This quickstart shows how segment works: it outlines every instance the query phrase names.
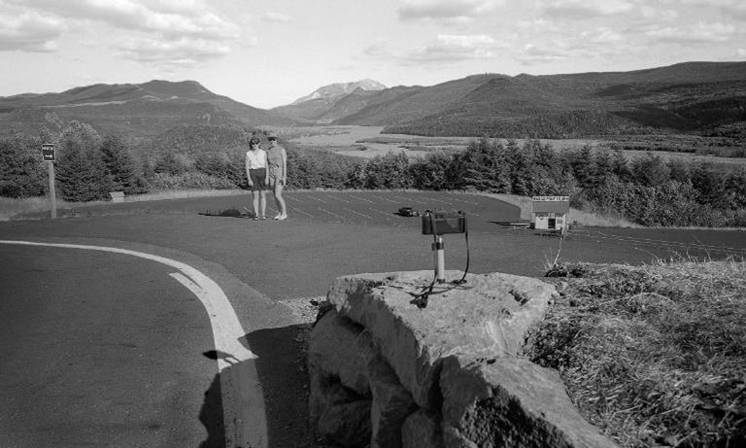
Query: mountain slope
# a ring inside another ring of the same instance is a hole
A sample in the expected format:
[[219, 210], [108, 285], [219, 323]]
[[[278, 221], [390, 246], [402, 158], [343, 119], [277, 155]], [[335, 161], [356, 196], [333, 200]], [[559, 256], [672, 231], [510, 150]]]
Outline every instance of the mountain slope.
[[508, 137], [573, 138], [594, 135], [665, 132], [716, 133], [718, 128], [733, 126], [746, 127], [746, 63], [702, 63], [696, 62], [640, 71], [536, 76], [479, 75], [424, 88], [409, 96], [362, 109], [356, 114], [339, 119], [338, 123], [355, 124], [386, 125], [385, 132], [442, 135]]
[[145, 137], [155, 135], [173, 126], [184, 124], [203, 124], [237, 126], [271, 124], [290, 124], [294, 121], [213, 93], [194, 81], [172, 82], [156, 80], [141, 84], [99, 84], [74, 88], [60, 93], [24, 94], [0, 98], [0, 123], [6, 129], [14, 129], [27, 132], [37, 132], [43, 127], [57, 131], [70, 120], [85, 121], [104, 131], [115, 131], [139, 137]]
[[[366, 105], [364, 102], [356, 101], [363, 97], [368, 96], [372, 93], [386, 89], [384, 85], [369, 79], [354, 82], [331, 84], [320, 88], [308, 95], [300, 98], [289, 105], [273, 108], [269, 112], [295, 120], [317, 123], [328, 123], [338, 118], [355, 112]], [[343, 102], [349, 96], [351, 97]]]

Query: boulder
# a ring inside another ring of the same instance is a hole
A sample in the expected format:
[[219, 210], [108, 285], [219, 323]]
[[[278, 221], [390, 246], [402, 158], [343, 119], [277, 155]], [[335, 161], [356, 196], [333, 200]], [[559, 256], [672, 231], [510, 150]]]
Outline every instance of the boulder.
[[374, 344], [369, 332], [364, 331], [358, 339], [358, 343], [361, 348], [360, 352], [365, 362], [372, 395], [371, 418], [371, 448], [398, 448], [402, 447], [401, 428], [404, 421], [417, 407], [408, 391], [401, 385], [395, 372], [381, 356]]
[[[536, 279], [498, 273], [479, 275], [469, 274], [464, 285], [436, 284], [429, 295], [427, 308], [420, 308], [413, 303], [414, 298], [428, 287], [432, 278], [432, 270], [394, 273], [363, 274], [338, 278], [331, 286], [326, 298], [340, 314], [359, 324], [369, 331], [382, 356], [393, 369], [403, 386], [409, 390], [418, 406], [431, 413], [439, 413], [440, 399], [437, 384], [442, 359], [458, 354], [485, 360], [517, 355], [529, 329], [543, 318], [549, 302], [556, 294], [554, 287]], [[461, 273], [450, 270], [446, 276], [457, 278]]]
[[445, 448], [482, 447], [487, 448], [508, 446], [516, 448], [530, 447], [577, 448], [611, 448], [617, 445], [604, 436], [581, 416], [567, 395], [563, 384], [557, 372], [538, 366], [525, 359], [509, 357], [501, 358], [489, 363], [479, 362], [462, 356], [453, 356], [444, 360], [440, 380], [440, 386], [443, 396], [442, 420]]
[[433, 416], [420, 409], [409, 415], [403, 424], [401, 429], [402, 439], [402, 448], [444, 448], [441, 427], [441, 421], [439, 415]]
[[324, 315], [315, 325], [309, 338], [308, 359], [310, 365], [329, 376], [337, 376], [342, 385], [354, 391], [359, 395], [370, 396], [370, 390], [363, 360], [358, 354], [357, 339], [363, 328], [332, 310]]

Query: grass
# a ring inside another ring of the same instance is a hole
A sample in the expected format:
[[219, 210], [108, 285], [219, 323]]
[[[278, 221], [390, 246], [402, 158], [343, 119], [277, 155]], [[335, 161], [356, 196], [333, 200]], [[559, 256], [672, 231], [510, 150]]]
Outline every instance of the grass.
[[571, 398], [583, 416], [625, 448], [655, 446], [698, 447], [746, 447], [746, 282], [746, 264], [742, 261], [703, 262], [677, 260], [635, 267], [623, 265], [598, 265], [583, 263], [555, 264], [546, 275], [561, 278], [562, 296], [551, 306], [545, 319], [528, 341], [526, 354], [534, 363], [559, 370]]

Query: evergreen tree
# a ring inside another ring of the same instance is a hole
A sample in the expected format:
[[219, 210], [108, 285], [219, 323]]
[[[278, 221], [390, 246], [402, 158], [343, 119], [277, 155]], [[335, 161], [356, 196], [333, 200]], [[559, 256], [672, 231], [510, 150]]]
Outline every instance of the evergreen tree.
[[449, 177], [449, 168], [454, 158], [441, 151], [427, 154], [423, 159], [413, 162], [410, 166], [410, 176], [412, 177], [413, 187], [418, 189], [427, 190], [444, 190], [452, 187]]
[[667, 165], [661, 157], [647, 152], [644, 157], [638, 157], [632, 161], [631, 172], [632, 179], [636, 184], [648, 187], [654, 187], [666, 183], [671, 180], [670, 171]]
[[138, 172], [137, 165], [135, 161], [124, 142], [121, 138], [112, 134], [108, 134], [103, 140], [100, 148], [102, 159], [106, 167], [106, 171], [110, 178], [112, 191], [122, 191], [126, 194], [134, 194], [142, 192], [144, 182]]
[[0, 196], [23, 198], [43, 195], [48, 185], [47, 170], [43, 161], [41, 151], [42, 140], [21, 134], [15, 134], [0, 138]]
[[742, 167], [728, 173], [725, 182], [725, 202], [729, 208], [736, 210], [742, 210], [746, 209], [746, 167]]
[[56, 175], [63, 199], [76, 202], [83, 202], [108, 199], [108, 193], [111, 189], [111, 183], [99, 147], [101, 139], [97, 132], [89, 125], [75, 121], [73, 121], [62, 132], [59, 141], [59, 159], [57, 163]]

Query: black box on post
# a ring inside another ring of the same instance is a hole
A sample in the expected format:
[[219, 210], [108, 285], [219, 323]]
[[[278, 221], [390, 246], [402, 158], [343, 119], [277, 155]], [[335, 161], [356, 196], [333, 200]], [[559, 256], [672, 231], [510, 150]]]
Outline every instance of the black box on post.
[[466, 216], [461, 211], [457, 212], [431, 211], [427, 210], [422, 216], [422, 235], [438, 235], [460, 233], [465, 233], [467, 230], [467, 223]]

